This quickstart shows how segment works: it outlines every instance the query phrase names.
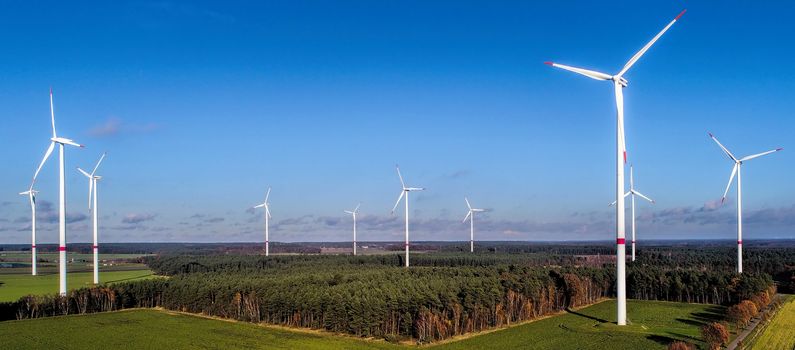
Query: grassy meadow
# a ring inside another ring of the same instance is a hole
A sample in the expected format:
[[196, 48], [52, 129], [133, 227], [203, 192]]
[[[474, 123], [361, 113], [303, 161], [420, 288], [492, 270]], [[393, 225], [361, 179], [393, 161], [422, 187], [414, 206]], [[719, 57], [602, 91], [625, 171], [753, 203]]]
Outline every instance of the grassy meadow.
[[665, 349], [667, 345], [675, 340], [682, 340], [701, 346], [699, 327], [705, 322], [714, 320], [720, 317], [724, 311], [724, 307], [712, 305], [628, 300], [628, 325], [621, 327], [615, 325], [615, 300], [610, 300], [579, 310], [506, 329], [440, 345], [435, 348], [440, 350], [467, 349], [600, 349]]
[[[319, 332], [288, 329], [212, 319], [151, 309], [136, 309], [117, 312], [0, 322], [0, 337], [12, 349], [54, 348], [56, 340], [64, 349], [89, 349], [112, 348], [116, 349], [149, 348], [194, 349], [198, 348], [299, 349], [392, 349], [411, 348], [415, 346], [389, 344], [383, 341], [365, 340]], [[699, 328], [702, 323], [718, 317], [723, 311], [721, 306], [664, 302], [630, 301], [628, 306], [630, 325], [620, 328], [609, 321], [614, 319], [615, 302], [611, 300], [578, 310], [500, 330], [421, 347], [441, 350], [454, 349], [635, 349], [663, 349], [674, 340], [683, 340], [700, 345]]]
[[344, 337], [286, 330], [239, 322], [229, 322], [195, 316], [169, 313], [152, 309], [139, 309], [88, 315], [67, 316], [28, 320], [0, 322], [0, 336], [6, 348], [13, 349], [198, 349], [344, 349], [350, 350], [369, 349], [399, 349], [400, 347], [382, 342], [378, 343]]

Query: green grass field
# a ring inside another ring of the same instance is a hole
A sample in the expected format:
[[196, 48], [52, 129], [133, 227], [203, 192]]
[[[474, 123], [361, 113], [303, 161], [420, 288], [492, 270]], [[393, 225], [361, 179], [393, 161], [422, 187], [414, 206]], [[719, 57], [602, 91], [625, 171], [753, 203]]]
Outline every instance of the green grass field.
[[[63, 349], [97, 349], [101, 348], [128, 349], [138, 348], [211, 349], [247, 348], [252, 349], [398, 349], [412, 348], [378, 341], [361, 340], [348, 337], [288, 330], [239, 322], [230, 322], [153, 310], [131, 310], [119, 312], [6, 322], [0, 323], [0, 337], [10, 349], [55, 348], [55, 340], [68, 346]], [[580, 310], [501, 330], [446, 343], [424, 347], [437, 350], [461, 349], [663, 349], [675, 339], [703, 345], [698, 338], [700, 323], [712, 320], [724, 311], [720, 306], [675, 303], [630, 301], [628, 307], [631, 326], [619, 327], [607, 321], [614, 318], [615, 301], [607, 301]]]
[[[53, 293], [58, 293], [58, 283], [59, 277], [57, 273], [42, 273], [37, 276], [32, 276], [27, 273], [4, 273], [0, 269], [0, 302], [5, 301], [13, 301], [25, 295], [35, 295]], [[138, 265], [136, 270], [126, 270], [106, 271], [101, 266], [99, 275], [101, 283], [109, 283], [154, 277], [153, 272], [143, 265]], [[93, 279], [93, 272], [71, 272], [67, 274], [67, 286], [69, 290], [92, 285]]]
[[483, 349], [487, 348], [512, 349], [644, 349], [665, 349], [667, 345], [675, 340], [681, 340], [701, 345], [699, 328], [703, 322], [714, 320], [723, 314], [724, 307], [710, 305], [628, 300], [628, 317], [631, 324], [621, 327], [617, 326], [611, 321], [615, 319], [615, 301], [611, 300], [594, 305], [581, 310], [462, 340], [440, 345], [434, 349]]
[[776, 315], [771, 322], [764, 330], [760, 336], [755, 340], [751, 349], [795, 349], [795, 295], [789, 295], [784, 303], [782, 309], [778, 311]]
[[3, 339], [3, 348], [12, 349], [345, 349], [349, 350], [368, 349], [399, 349], [400, 347], [381, 342], [371, 342], [343, 337], [305, 333], [266, 327], [246, 323], [228, 322], [185, 315], [177, 315], [155, 310], [130, 310], [82, 316], [70, 316], [31, 320], [0, 322], [0, 339]]

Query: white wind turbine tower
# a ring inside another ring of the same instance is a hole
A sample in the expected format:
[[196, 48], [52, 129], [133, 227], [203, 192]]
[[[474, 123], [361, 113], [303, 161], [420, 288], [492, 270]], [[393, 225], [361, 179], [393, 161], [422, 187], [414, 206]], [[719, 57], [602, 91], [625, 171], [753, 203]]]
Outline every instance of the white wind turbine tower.
[[357, 254], [357, 250], [356, 229], [356, 219], [360, 205], [359, 203], [356, 208], [352, 211], [345, 210], [344, 212], [352, 215], [353, 221], [353, 255], [356, 256]]
[[403, 179], [398, 166], [396, 166], [397, 172], [399, 176], [401, 182], [402, 188], [400, 196], [397, 200], [395, 205], [392, 210], [392, 215], [401, 201], [405, 195], [405, 267], [409, 267], [409, 204], [408, 193], [414, 191], [421, 191], [425, 188], [417, 187], [407, 187]]
[[271, 189], [269, 186], [265, 197], [265, 201], [261, 204], [255, 206], [252, 208], [265, 208], [265, 252], [266, 256], [269, 256], [269, 219], [271, 218], [271, 214], [269, 210], [269, 205], [268, 200]]
[[32, 232], [31, 241], [31, 273], [33, 276], [37, 276], [37, 264], [36, 241], [36, 207], [35, 198], [37, 191], [33, 190], [32, 184], [28, 191], [19, 193], [20, 195], [24, 195], [28, 196], [30, 205], [31, 206], [32, 216], [31, 228]]
[[[89, 182], [89, 188], [88, 209], [92, 212], [93, 230], [93, 264], [94, 262], [93, 271], [93, 276], [94, 284], [99, 284], [99, 279], [98, 266], [99, 262], [98, 255], [98, 213], [97, 192], [98, 188], [97, 181], [101, 179], [101, 176], [95, 176], [96, 171], [106, 155], [104, 152], [95, 167], [90, 174], [78, 167], [77, 170], [88, 178]], [[92, 199], [93, 201], [93, 208], [92, 205]]]
[[50, 103], [52, 127], [52, 134], [51, 143], [44, 156], [34, 176], [34, 182], [39, 172], [53, 151], [56, 144], [59, 146], [59, 292], [61, 296], [66, 295], [66, 216], [65, 193], [64, 146], [68, 145], [80, 147], [85, 147], [69, 139], [57, 136], [55, 125], [52, 87], [50, 90]]
[[485, 209], [472, 208], [467, 198], [465, 196], [465, 201], [468, 208], [468, 212], [462, 222], [466, 222], [468, 218], [470, 221], [470, 253], [474, 252], [474, 212], [484, 212]]
[[737, 177], [737, 219], [738, 223], [737, 232], [737, 272], [742, 274], [742, 195], [741, 172], [741, 168], [743, 162], [782, 150], [784, 148], [779, 148], [753, 155], [748, 156], [738, 159], [725, 147], [721, 144], [713, 134], [709, 133], [709, 135], [718, 145], [734, 163], [733, 169], [721, 202], [725, 201], [727, 195], [735, 176]]
[[624, 165], [627, 159], [624, 132], [623, 89], [629, 83], [623, 76], [652, 45], [685, 13], [684, 9], [680, 14], [673, 19], [670, 23], [628, 61], [622, 69], [615, 75], [549, 62], [545, 62], [546, 64], [583, 75], [596, 80], [613, 81], [617, 111], [617, 133], [616, 190], [616, 198], [617, 204], [616, 208], [617, 254], [617, 325], [626, 325], [626, 302], [625, 249], [625, 223], [624, 212], [625, 208], [624, 199]]
[[[637, 196], [642, 198], [648, 201], [653, 204], [656, 202], [638, 191], [634, 187], [634, 183], [633, 168], [631, 164], [630, 169], [630, 190], [624, 194], [624, 198], [631, 195], [631, 232], [632, 236], [631, 241], [632, 248], [631, 261], [635, 262], [636, 258], [635, 248], [636, 242], [636, 236], [635, 213], [635, 197]], [[615, 201], [610, 204], [611, 207], [617, 203]]]

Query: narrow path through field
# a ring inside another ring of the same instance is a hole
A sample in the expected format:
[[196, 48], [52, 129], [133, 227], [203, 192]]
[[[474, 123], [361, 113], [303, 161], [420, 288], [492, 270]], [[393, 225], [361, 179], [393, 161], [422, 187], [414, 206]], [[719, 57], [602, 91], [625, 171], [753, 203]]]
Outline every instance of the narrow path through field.
[[[770, 304], [752, 320], [746, 329], [742, 332], [731, 342], [727, 345], [727, 350], [732, 350], [736, 349], [741, 342], [757, 327], [762, 320], [764, 315], [771, 311], [773, 303]], [[773, 300], [777, 300], [782, 303], [784, 299], [782, 294], [776, 294]]]

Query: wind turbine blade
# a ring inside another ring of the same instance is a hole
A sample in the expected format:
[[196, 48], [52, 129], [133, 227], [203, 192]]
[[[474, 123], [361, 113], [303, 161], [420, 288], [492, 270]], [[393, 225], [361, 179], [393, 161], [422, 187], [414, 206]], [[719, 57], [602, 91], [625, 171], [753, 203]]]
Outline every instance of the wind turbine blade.
[[353, 213], [358, 213], [358, 211], [360, 207], [361, 203], [359, 203], [358, 205], [357, 203], [357, 207], [354, 209]]
[[53, 94], [52, 88], [51, 86], [50, 89], [50, 102], [51, 112], [52, 132], [52, 137], [55, 138], [57, 137], [56, 132], [54, 116]]
[[730, 158], [732, 160], [736, 162], [739, 160], [726, 148], [726, 147], [722, 145], [714, 135], [710, 133], [707, 134], [719, 145], [719, 146]]
[[465, 201], [467, 206], [470, 211], [472, 210], [472, 208], [469, 202], [468, 201], [467, 197], [465, 197]]
[[639, 51], [626, 63], [624, 68], [616, 75], [620, 77], [624, 74], [636, 63], [639, 58], [643, 56], [648, 49], [678, 20], [687, 10], [683, 10], [680, 14], [665, 27], [649, 42]]
[[396, 165], [396, 169], [399, 176], [399, 177], [402, 187], [403, 188], [405, 189], [406, 187], [403, 179], [399, 169], [399, 166]]
[[253, 208], [258, 209], [256, 208], [261, 208], [265, 206], [265, 203], [261, 204], [260, 204], [253, 207]]
[[33, 187], [33, 183], [35, 183], [37, 176], [41, 170], [43, 166], [53, 151], [55, 146], [55, 142], [51, 142], [51, 143], [37, 169], [35, 173], [34, 174], [31, 186], [31, 188]]
[[350, 214], [354, 214], [354, 212], [346, 210], [344, 210], [344, 212]]
[[740, 159], [740, 162], [742, 162], [756, 158], [769, 154], [777, 152], [783, 150], [783, 148], [776, 148], [778, 149], [768, 151], [753, 155], [744, 157], [745, 158]]
[[394, 212], [399, 204], [401, 200], [405, 194], [405, 191], [401, 191], [400, 195], [395, 204], [395, 205], [391, 211], [391, 213], [395, 213]]
[[462, 222], [463, 223], [464, 221], [465, 223], [467, 219], [471, 216], [472, 212], [471, 210], [469, 211], [468, 212]]
[[271, 213], [269, 209], [269, 207], [266, 203], [265, 207], [266, 215], [269, 217], [267, 218], [272, 218]]
[[59, 140], [64, 144], [66, 144], [82, 148], [86, 147], [85, 146], [77, 143], [72, 140], [68, 139], [60, 138]]
[[634, 178], [633, 169], [633, 165], [630, 165], [630, 190], [631, 192], [634, 188]]
[[558, 68], [566, 70], [580, 74], [588, 77], [593, 79], [603, 81], [612, 79], [612, 76], [601, 72], [584, 69], [565, 65], [547, 61], [545, 64]]
[[624, 163], [628, 162], [627, 161], [627, 156], [625, 139], [624, 128], [624, 110], [623, 89], [622, 85], [618, 81], [614, 82], [616, 103], [618, 117], [617, 118], [617, 122], [619, 137], [620, 146], [623, 152]]
[[634, 190], [631, 192], [638, 196], [652, 203], [655, 203], [655, 201], [646, 196], [641, 193], [637, 191]]
[[725, 201], [727, 195], [732, 183], [738, 169], [739, 164], [737, 163], [735, 163], [728, 183], [726, 189], [722, 198], [722, 202]]
[[77, 170], [90, 179], [91, 178], [92, 178], [91, 174], [89, 174], [82, 169], [78, 167]]
[[106, 156], [107, 152], [103, 153], [97, 164], [96, 164], [94, 169], [92, 170], [91, 174], [92, 178], [98, 168], [99, 166], [102, 162]]
[[268, 189], [266, 193], [266, 196], [264, 204], [267, 204], [270, 192], [271, 192], [271, 187], [268, 187]]

